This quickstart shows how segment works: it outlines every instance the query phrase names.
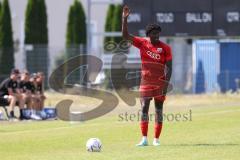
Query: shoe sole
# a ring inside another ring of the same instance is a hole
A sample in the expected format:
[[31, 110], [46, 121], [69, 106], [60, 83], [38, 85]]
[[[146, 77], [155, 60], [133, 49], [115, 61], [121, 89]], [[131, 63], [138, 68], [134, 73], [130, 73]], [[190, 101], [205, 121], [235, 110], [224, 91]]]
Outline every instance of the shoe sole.
[[136, 144], [137, 147], [141, 147], [148, 146], [148, 144]]

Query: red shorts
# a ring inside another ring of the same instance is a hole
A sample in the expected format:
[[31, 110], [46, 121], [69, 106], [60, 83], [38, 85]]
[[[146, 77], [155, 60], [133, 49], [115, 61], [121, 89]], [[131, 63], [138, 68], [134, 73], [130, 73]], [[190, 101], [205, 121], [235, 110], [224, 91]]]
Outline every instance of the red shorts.
[[150, 98], [150, 99], [154, 98], [155, 101], [159, 101], [163, 102], [166, 98], [165, 94], [164, 96], [163, 93], [163, 86], [159, 86], [147, 85], [141, 85], [140, 88], [140, 97], [143, 98]]

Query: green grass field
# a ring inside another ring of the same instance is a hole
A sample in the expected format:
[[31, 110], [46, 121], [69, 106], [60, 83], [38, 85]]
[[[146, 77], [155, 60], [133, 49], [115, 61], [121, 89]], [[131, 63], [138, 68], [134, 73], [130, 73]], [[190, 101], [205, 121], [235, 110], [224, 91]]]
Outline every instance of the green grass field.
[[[202, 96], [170, 96], [166, 103], [164, 113], [174, 114], [179, 113], [183, 114], [188, 113], [191, 109], [192, 115], [192, 121], [165, 121], [163, 131], [161, 137], [161, 146], [157, 147], [149, 146], [141, 148], [135, 146], [139, 141], [141, 136], [137, 120], [131, 121], [123, 121], [119, 118], [119, 114], [126, 113], [136, 113], [139, 109], [139, 103], [134, 107], [129, 107], [121, 101], [116, 110], [100, 118], [85, 122], [72, 124], [68, 122], [58, 121], [26, 122], [0, 122], [0, 159], [3, 160], [89, 160], [137, 160], [154, 159], [203, 160], [238, 160], [240, 156], [240, 95], [206, 95]], [[90, 153], [86, 151], [85, 146], [87, 140], [92, 137], [96, 137], [100, 138], [103, 144], [103, 150], [99, 153]], [[58, 95], [49, 94], [47, 104], [54, 105], [60, 96]], [[79, 100], [83, 103], [93, 105], [98, 102], [95, 100], [91, 101], [87, 98], [82, 98]], [[153, 122], [150, 122], [149, 135], [149, 141], [151, 144], [153, 137]], [[151, 110], [153, 112], [153, 105]]]

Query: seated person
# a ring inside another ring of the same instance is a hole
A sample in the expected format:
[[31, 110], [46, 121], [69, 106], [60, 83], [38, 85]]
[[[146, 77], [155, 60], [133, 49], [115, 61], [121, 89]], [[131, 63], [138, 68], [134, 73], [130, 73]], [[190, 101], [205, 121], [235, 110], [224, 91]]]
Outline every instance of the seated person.
[[20, 115], [19, 119], [22, 120], [23, 118], [23, 114], [24, 102], [22, 98], [19, 90], [18, 87], [19, 83], [18, 85], [19, 72], [20, 73], [18, 69], [13, 69], [11, 72], [10, 77], [4, 80], [0, 85], [0, 97], [4, 98], [5, 99], [9, 102], [10, 112], [10, 119], [14, 119], [16, 118], [14, 114], [14, 108], [18, 102], [18, 105], [20, 109]]
[[28, 71], [23, 71], [21, 75], [21, 79], [19, 83], [19, 89], [22, 96], [22, 98], [24, 102], [24, 104], [26, 104], [28, 109], [32, 110], [33, 108], [34, 103], [34, 99], [32, 97], [31, 88], [32, 90], [32, 85], [30, 81], [30, 75]]
[[40, 105], [38, 109], [41, 110], [44, 108], [44, 102], [46, 98], [46, 96], [44, 94], [44, 79], [45, 77], [43, 72], [38, 72], [37, 74], [37, 78], [36, 80], [37, 84], [36, 93], [40, 99]]
[[31, 96], [32, 98], [31, 91], [31, 87], [32, 87], [31, 85], [29, 73], [28, 71], [24, 71], [21, 75], [21, 79], [19, 83], [19, 89], [23, 99], [25, 103], [26, 105], [27, 103], [27, 108], [31, 109], [32, 101]]
[[37, 74], [33, 74], [30, 79], [31, 89], [31, 94], [32, 102], [31, 109], [32, 115], [31, 113], [31, 118], [37, 120], [41, 120], [41, 116], [40, 118], [37, 114], [37, 110], [38, 112], [39, 110], [40, 107], [39, 107], [41, 104], [41, 100], [37, 93]]

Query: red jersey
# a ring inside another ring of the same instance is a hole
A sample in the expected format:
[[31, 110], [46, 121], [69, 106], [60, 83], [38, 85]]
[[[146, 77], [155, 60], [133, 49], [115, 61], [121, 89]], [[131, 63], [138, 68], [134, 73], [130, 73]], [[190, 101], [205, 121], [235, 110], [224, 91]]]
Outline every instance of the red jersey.
[[155, 86], [156, 89], [156, 83], [158, 86], [162, 84], [165, 79], [166, 71], [166, 62], [172, 60], [172, 55], [170, 46], [160, 41], [159, 42], [158, 44], [154, 44], [154, 45], [151, 43], [149, 38], [134, 37], [133, 40], [133, 45], [138, 48], [140, 49], [140, 54], [142, 63], [141, 67], [142, 73], [141, 83], [140, 90], [148, 90], [153, 87]]

